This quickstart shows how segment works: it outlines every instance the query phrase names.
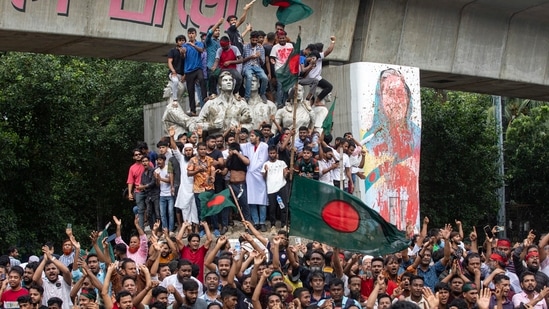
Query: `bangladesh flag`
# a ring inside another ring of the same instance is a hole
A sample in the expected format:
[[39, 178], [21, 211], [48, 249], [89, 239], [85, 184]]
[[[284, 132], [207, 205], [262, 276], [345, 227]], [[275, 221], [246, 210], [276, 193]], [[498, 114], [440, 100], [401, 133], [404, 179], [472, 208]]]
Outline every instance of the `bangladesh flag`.
[[221, 212], [224, 208], [228, 207], [232, 207], [236, 211], [237, 211], [236, 207], [231, 198], [231, 194], [228, 188], [216, 194], [212, 192], [204, 192], [199, 194], [199, 199], [201, 203], [201, 216], [200, 220], [204, 220], [204, 218], [210, 216], [215, 215]]
[[410, 242], [404, 232], [400, 231], [393, 225], [387, 222], [375, 211], [366, 205], [358, 198], [345, 192], [334, 186], [296, 175], [293, 180], [292, 194], [289, 205], [292, 216], [291, 234], [318, 241], [345, 250], [360, 252], [374, 256], [378, 256], [397, 252], [407, 248]]
[[277, 19], [281, 22], [285, 24], [290, 24], [306, 18], [310, 16], [314, 11], [307, 5], [303, 4], [301, 0], [263, 0], [263, 4], [266, 8], [269, 5], [277, 6], [279, 7], [276, 13]]
[[322, 128], [325, 135], [329, 134], [331, 132], [333, 123], [333, 115], [336, 103], [337, 97], [332, 104], [328, 112], [328, 114], [322, 124]]
[[281, 82], [283, 91], [287, 93], [289, 89], [295, 86], [296, 82], [297, 82], [300, 68], [300, 50], [301, 38], [299, 34], [296, 41], [293, 45], [293, 49], [285, 64], [276, 71], [276, 76], [277, 80]]
[[[109, 238], [108, 229], [109, 223], [101, 233], [97, 240], [97, 245], [98, 243], [99, 248], [103, 248], [103, 246], [102, 242], [104, 238]], [[114, 252], [112, 247], [109, 242], [108, 251], [109, 252], [104, 252], [105, 255], [109, 254], [112, 261], [116, 260], [115, 259]], [[89, 253], [93, 253], [96, 254], [96, 251], [93, 246], [89, 249]], [[87, 255], [87, 254], [82, 248], [79, 256], [83, 256]]]

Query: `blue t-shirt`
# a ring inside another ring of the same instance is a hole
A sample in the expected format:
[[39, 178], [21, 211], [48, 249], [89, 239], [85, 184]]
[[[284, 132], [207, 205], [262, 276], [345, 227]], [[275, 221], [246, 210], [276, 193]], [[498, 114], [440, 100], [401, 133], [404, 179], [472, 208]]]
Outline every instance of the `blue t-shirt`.
[[205, 42], [206, 44], [207, 60], [207, 64], [208, 68], [212, 67], [215, 61], [215, 58], [218, 48], [220, 48], [220, 44], [218, 39], [214, 39], [213, 36], [213, 29], [209, 29], [211, 30], [208, 30]]
[[[186, 54], [184, 71], [186, 75], [187, 74], [193, 72], [199, 69], [202, 69], [202, 62], [201, 53], [198, 52], [193, 46], [188, 43], [187, 43], [182, 46], [186, 48]], [[194, 43], [197, 47], [204, 48], [204, 46], [202, 42], [195, 41], [195, 43]]]

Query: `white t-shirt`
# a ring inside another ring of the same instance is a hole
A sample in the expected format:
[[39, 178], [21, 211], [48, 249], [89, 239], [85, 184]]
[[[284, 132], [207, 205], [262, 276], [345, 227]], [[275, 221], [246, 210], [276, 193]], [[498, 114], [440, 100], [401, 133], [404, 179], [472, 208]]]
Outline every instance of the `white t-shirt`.
[[274, 45], [271, 51], [270, 56], [276, 58], [275, 61], [275, 70], [277, 70], [283, 66], [289, 57], [293, 50], [293, 44], [291, 43], [287, 43], [283, 46], [279, 44]]
[[322, 79], [321, 75], [322, 69], [322, 61], [324, 58], [324, 52], [322, 52], [320, 53], [320, 57], [321, 58], [317, 59], [315, 67], [312, 68], [309, 72], [307, 76], [307, 78], [311, 78], [315, 79], [320, 80]]
[[[339, 181], [341, 180], [340, 175], [340, 169], [343, 168], [350, 168], [351, 166], [350, 162], [349, 157], [346, 153], [343, 153], [343, 156], [339, 163], [339, 167], [332, 170], [332, 176], [333, 180]], [[343, 180], [347, 180], [347, 177], [345, 171], [343, 173]]]
[[351, 168], [351, 173], [354, 174], [361, 171], [362, 170], [358, 167], [362, 158], [361, 154], [357, 155], [353, 155], [349, 157]]
[[327, 173], [322, 173], [322, 171], [332, 166], [332, 164], [336, 161], [333, 159], [327, 161], [323, 159], [324, 160], [318, 160], [319, 170], [319, 181], [325, 183], [332, 185], [333, 181], [331, 171], [325, 172]]
[[42, 301], [42, 305], [47, 306], [47, 302], [50, 298], [55, 297], [60, 298], [63, 302], [62, 309], [71, 309], [72, 305], [72, 300], [71, 302], [70, 296], [71, 286], [66, 283], [63, 277], [59, 274], [57, 281], [53, 282], [53, 283], [48, 280], [47, 277], [43, 276], [42, 277], [44, 291]]
[[[171, 186], [169, 182], [166, 182], [160, 181], [160, 196], [171, 196]], [[163, 169], [162, 169], [158, 167], [155, 169], [155, 173], [160, 175], [161, 178], [169, 178], [168, 168], [167, 164], [166, 164]]]
[[[184, 295], [182, 284], [177, 278], [177, 274], [174, 274], [167, 277], [161, 282], [160, 286], [167, 288], [168, 286], [173, 285], [176, 291], [177, 291], [182, 295]], [[198, 297], [201, 297], [203, 294], [203, 284], [196, 278], [192, 276], [189, 278], [194, 280], [198, 283], [199, 287], [198, 292]], [[175, 300], [175, 298], [171, 293], [168, 298], [168, 303], [173, 303]]]
[[269, 161], [265, 162], [262, 168], [261, 172], [264, 173], [266, 172], [266, 166], [267, 168], [267, 178], [266, 176], [267, 193], [272, 194], [277, 192], [286, 185], [286, 180], [284, 176], [284, 169], [288, 167], [285, 162], [281, 160], [278, 160], [274, 162]]

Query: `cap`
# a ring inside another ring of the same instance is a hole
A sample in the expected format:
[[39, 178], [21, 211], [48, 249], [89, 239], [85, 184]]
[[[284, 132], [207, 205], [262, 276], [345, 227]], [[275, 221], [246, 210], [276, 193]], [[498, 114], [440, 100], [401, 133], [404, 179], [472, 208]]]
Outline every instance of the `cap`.
[[31, 255], [28, 260], [28, 263], [35, 262], [39, 262], [39, 258], [35, 255]]
[[475, 284], [468, 282], [469, 283], [465, 283], [462, 288], [462, 292], [464, 293], [468, 292], [472, 290], [476, 290], [477, 288]]

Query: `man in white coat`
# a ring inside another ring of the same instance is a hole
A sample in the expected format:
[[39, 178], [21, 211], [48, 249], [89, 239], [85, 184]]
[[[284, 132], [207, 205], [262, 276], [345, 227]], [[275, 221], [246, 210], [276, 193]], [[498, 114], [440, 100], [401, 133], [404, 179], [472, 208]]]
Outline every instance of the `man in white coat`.
[[176, 132], [174, 127], [170, 127], [169, 131], [171, 143], [171, 147], [173, 151], [173, 154], [178, 161], [180, 166], [180, 184], [175, 205], [176, 208], [181, 209], [183, 221], [187, 221], [197, 226], [199, 222], [198, 218], [197, 209], [194, 198], [193, 187], [194, 177], [187, 176], [187, 166], [189, 161], [193, 156], [193, 145], [189, 143], [185, 144], [183, 148], [183, 154], [180, 153], [174, 138]]
[[250, 132], [249, 139], [250, 141], [246, 143], [240, 144], [241, 148], [242, 154], [248, 158], [250, 162], [246, 175], [247, 191], [247, 197], [252, 219], [255, 226], [263, 232], [267, 231], [266, 224], [265, 226], [267, 207], [268, 203], [266, 182], [261, 172], [263, 165], [268, 159], [268, 145], [265, 143], [260, 141], [261, 133], [259, 130], [254, 130]]

